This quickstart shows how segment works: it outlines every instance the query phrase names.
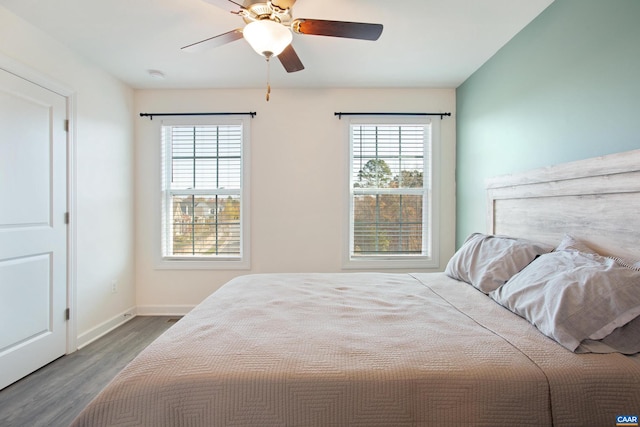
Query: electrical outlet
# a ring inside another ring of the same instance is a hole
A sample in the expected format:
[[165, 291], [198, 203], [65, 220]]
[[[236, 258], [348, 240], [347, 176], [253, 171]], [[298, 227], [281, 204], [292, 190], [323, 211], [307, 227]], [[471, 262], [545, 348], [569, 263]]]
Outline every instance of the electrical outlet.
[[117, 293], [118, 289], [118, 284], [117, 280], [112, 280], [111, 285], [111, 292], [113, 293]]

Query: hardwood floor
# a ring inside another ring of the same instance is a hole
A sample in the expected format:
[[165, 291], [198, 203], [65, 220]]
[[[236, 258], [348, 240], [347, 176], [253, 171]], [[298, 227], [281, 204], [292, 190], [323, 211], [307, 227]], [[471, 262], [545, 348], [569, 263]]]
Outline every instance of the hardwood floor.
[[67, 427], [76, 416], [103, 387], [142, 350], [176, 321], [177, 317], [136, 317], [108, 334], [74, 353], [61, 357], [30, 375], [0, 391], [0, 427], [36, 427], [40, 426], [57, 427]]

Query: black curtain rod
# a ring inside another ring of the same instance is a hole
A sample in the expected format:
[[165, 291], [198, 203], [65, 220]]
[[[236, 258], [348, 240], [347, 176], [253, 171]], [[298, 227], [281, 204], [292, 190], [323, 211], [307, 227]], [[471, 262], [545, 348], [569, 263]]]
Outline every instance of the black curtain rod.
[[445, 116], [451, 116], [451, 112], [443, 113], [405, 113], [385, 112], [387, 113], [381, 112], [375, 113], [353, 112], [334, 112], [335, 116], [338, 116], [340, 120], [343, 115], [350, 115], [373, 116], [440, 116], [441, 120]]
[[203, 112], [199, 113], [140, 113], [140, 117], [149, 117], [152, 121], [154, 116], [202, 116], [225, 115], [249, 115], [253, 118], [258, 113], [254, 112]]

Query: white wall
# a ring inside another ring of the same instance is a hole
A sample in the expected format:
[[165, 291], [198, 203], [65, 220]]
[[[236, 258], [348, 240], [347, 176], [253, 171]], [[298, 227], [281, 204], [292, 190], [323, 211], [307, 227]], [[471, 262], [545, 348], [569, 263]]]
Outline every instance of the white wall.
[[[156, 211], [159, 207], [160, 119], [138, 118], [136, 122], [136, 281], [137, 303], [142, 313], [176, 313], [196, 304], [231, 278], [241, 274], [269, 272], [340, 272], [342, 267], [343, 230], [346, 208], [345, 186], [347, 181], [347, 143], [342, 121], [333, 115], [335, 111], [396, 112], [455, 112], [455, 89], [340, 89], [324, 90], [282, 89], [273, 87], [270, 102], [265, 102], [263, 90], [139, 90], [135, 96], [136, 112], [233, 112], [256, 111], [257, 115], [251, 122], [251, 270], [237, 271], [195, 270], [159, 270], [154, 267], [154, 253], [159, 229]], [[454, 251], [455, 203], [455, 115], [441, 121], [442, 142], [441, 253], [441, 270]]]
[[[133, 146], [133, 90], [85, 60], [42, 32], [0, 6], [0, 54], [26, 66], [41, 75], [71, 89], [75, 94], [75, 154], [76, 216], [73, 220], [77, 231], [75, 273], [77, 308], [76, 312], [78, 343], [81, 345], [124, 319], [123, 313], [135, 307], [134, 277]], [[118, 293], [111, 293], [111, 283], [115, 279], [118, 284]]]

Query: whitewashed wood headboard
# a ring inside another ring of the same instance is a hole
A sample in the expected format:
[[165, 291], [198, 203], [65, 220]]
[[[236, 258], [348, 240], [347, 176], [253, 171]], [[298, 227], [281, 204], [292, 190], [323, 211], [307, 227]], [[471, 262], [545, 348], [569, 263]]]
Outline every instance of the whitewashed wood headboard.
[[489, 233], [521, 237], [556, 245], [566, 233], [587, 241], [591, 247], [604, 254], [640, 259], [640, 150], [635, 150], [552, 166], [516, 174], [500, 176], [487, 180]]

